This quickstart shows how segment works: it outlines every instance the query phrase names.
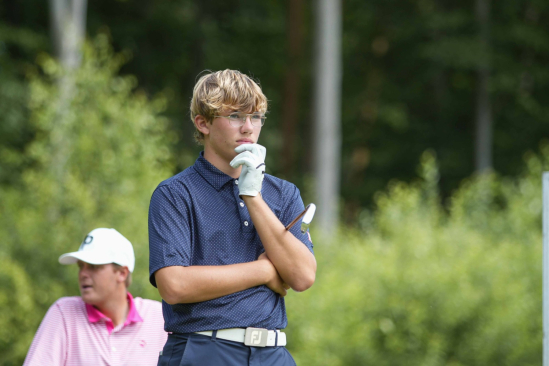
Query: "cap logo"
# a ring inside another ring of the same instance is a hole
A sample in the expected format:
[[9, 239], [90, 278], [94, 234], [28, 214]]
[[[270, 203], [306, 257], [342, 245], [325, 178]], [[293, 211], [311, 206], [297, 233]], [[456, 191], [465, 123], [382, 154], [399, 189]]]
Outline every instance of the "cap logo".
[[83, 242], [82, 243], [79, 250], [82, 250], [85, 245], [90, 244], [93, 240], [93, 236], [87, 235]]

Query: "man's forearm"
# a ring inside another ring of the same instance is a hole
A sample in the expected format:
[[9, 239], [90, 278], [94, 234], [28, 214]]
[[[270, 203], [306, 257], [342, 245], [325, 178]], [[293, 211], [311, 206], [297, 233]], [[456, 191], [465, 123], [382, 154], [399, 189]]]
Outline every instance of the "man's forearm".
[[252, 220], [269, 258], [276, 268], [281, 277], [290, 287], [296, 291], [303, 291], [309, 288], [315, 282], [316, 268], [316, 261], [314, 256], [304, 244], [296, 238], [293, 234], [286, 230], [284, 226], [268, 206], [260, 195], [256, 196], [241, 196], [246, 204]]
[[155, 273], [155, 277], [160, 295], [169, 304], [201, 302], [217, 298], [253, 287], [265, 284], [273, 277], [267, 265], [261, 261], [255, 261], [253, 262], [219, 266], [192, 266], [188, 267], [178, 266], [166, 267], [159, 270]]

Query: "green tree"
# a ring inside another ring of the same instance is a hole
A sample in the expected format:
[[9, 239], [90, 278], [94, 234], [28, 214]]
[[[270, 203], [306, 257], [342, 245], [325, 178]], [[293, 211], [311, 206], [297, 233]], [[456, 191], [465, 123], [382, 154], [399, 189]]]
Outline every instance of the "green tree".
[[47, 38], [32, 30], [21, 27], [14, 27], [0, 21], [0, 108], [1, 112], [0, 117], [0, 185], [12, 185], [19, 184], [21, 172], [26, 163], [23, 152], [27, 144], [32, 140], [34, 131], [29, 121], [28, 96], [28, 85], [25, 74], [33, 57], [47, 42]]
[[517, 179], [503, 179], [495, 174], [469, 178], [452, 196], [448, 206], [443, 206], [437, 189], [438, 170], [432, 153], [422, 155], [421, 180], [409, 184], [395, 181], [383, 192], [377, 194], [375, 211], [361, 214], [362, 230], [342, 232], [329, 246], [322, 237], [312, 234], [318, 265], [316, 285], [304, 293], [287, 296], [289, 323], [289, 347], [299, 365], [358, 365], [463, 366], [538, 365], [542, 362], [541, 263], [541, 232], [539, 223], [541, 214], [541, 171], [549, 169], [549, 146], [545, 146], [539, 156], [532, 154], [526, 157], [527, 171]]
[[[490, 25], [490, 49], [479, 43], [474, 0], [437, 2], [430, 0], [410, 2], [348, 0], [343, 5], [342, 187], [345, 221], [355, 223], [362, 208], [373, 202], [373, 195], [394, 178], [409, 182], [415, 175], [415, 164], [425, 149], [435, 149], [439, 160], [441, 193], [447, 197], [474, 169], [474, 136], [476, 73], [480, 65], [490, 64], [490, 82], [487, 88], [493, 112], [493, 167], [502, 175], [518, 175], [522, 166], [521, 155], [549, 134], [549, 126], [546, 122], [549, 81], [546, 65], [549, 61], [549, 31], [544, 21], [549, 13], [549, 4], [542, 0], [505, 0], [491, 2]], [[88, 31], [93, 34], [105, 26], [112, 32], [115, 49], [129, 49], [135, 57], [120, 70], [137, 76], [143, 89], [150, 95], [166, 89], [170, 97], [165, 114], [169, 121], [169, 130], [178, 137], [172, 148], [177, 172], [192, 164], [200, 148], [192, 142], [192, 125], [188, 117], [188, 105], [197, 74], [205, 69], [235, 68], [259, 77], [270, 100], [270, 114], [261, 139], [270, 151], [267, 157], [270, 172], [293, 181], [306, 190], [313, 160], [311, 155], [313, 43], [312, 1], [303, 1], [303, 11], [297, 23], [288, 9], [294, 2], [242, 0], [236, 3], [218, 0], [122, 1], [99, 0], [88, 3]], [[47, 34], [46, 2], [37, 0], [23, 0], [24, 6], [10, 2], [0, 3], [0, 17], [13, 28], [23, 28], [37, 34]], [[17, 47], [9, 56], [11, 61], [28, 60]], [[288, 132], [296, 137], [287, 140]], [[297, 78], [295, 85], [288, 78]], [[287, 89], [299, 91], [293, 95]]]
[[[18, 336], [1, 337], [0, 348], [3, 364], [21, 364], [40, 321], [47, 309], [59, 296], [78, 295], [76, 266], [60, 266], [57, 260], [60, 254], [75, 250], [86, 233], [97, 227], [114, 227], [133, 243], [136, 256], [136, 268], [131, 292], [138, 296], [158, 298], [157, 292], [148, 282], [148, 255], [147, 216], [149, 200], [155, 185], [171, 175], [170, 150], [170, 139], [165, 130], [167, 122], [161, 114], [167, 102], [161, 97], [150, 100], [138, 89], [136, 77], [117, 75], [121, 66], [127, 59], [127, 55], [113, 53], [107, 35], [101, 34], [85, 46], [82, 65], [74, 75], [75, 86], [73, 98], [61, 122], [57, 113], [59, 100], [58, 79], [64, 71], [50, 56], [43, 54], [38, 58], [40, 66], [30, 77], [30, 99], [31, 123], [36, 132], [24, 155], [32, 164], [23, 172], [22, 185], [0, 188], [1, 241], [0, 274], [5, 285], [0, 290], [0, 303], [11, 310], [0, 317], [0, 329], [18, 329]], [[63, 141], [62, 155], [57, 150]], [[62, 156], [62, 161], [55, 160], [56, 156]]]

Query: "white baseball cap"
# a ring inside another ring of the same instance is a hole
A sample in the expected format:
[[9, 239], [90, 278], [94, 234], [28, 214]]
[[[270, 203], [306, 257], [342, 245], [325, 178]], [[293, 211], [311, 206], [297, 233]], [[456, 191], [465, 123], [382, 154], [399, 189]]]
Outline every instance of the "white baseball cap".
[[135, 258], [132, 243], [116, 230], [112, 228], [97, 228], [89, 233], [81, 244], [78, 251], [64, 254], [59, 257], [59, 262], [65, 265], [77, 263], [78, 260], [91, 264], [99, 265], [102, 264], [114, 263], [123, 266], [127, 266], [130, 272], [133, 272], [135, 264]]

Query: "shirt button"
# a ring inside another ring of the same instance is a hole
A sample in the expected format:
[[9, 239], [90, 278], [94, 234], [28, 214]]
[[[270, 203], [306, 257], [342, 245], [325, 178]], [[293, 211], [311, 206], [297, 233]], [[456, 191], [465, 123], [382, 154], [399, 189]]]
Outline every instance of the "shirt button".
[[238, 180], [235, 180], [235, 184], [238, 185]]
[[244, 225], [247, 226], [249, 225], [248, 221], [244, 221]]
[[114, 347], [111, 347], [111, 350], [114, 352], [116, 352], [117, 348], [116, 350], [116, 347], [112, 346]]
[[243, 207], [244, 207], [244, 203], [242, 202], [240, 202], [240, 206]]

